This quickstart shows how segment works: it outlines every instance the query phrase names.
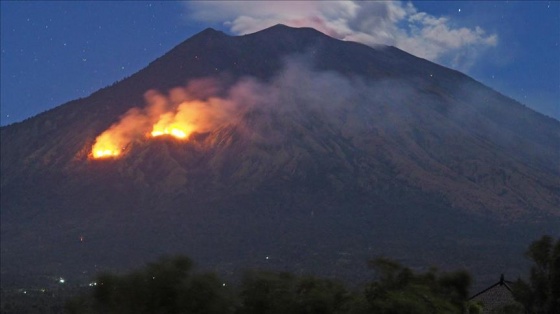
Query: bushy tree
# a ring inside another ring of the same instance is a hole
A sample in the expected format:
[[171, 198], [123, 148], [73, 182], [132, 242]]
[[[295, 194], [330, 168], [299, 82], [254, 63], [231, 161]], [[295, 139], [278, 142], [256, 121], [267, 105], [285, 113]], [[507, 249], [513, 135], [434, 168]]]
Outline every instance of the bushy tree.
[[[91, 309], [97, 313], [141, 314], [156, 313], [232, 313], [233, 309], [230, 291], [212, 274], [196, 274], [192, 272], [192, 263], [190, 259], [182, 256], [168, 258], [164, 257], [155, 263], [151, 263], [144, 269], [120, 276], [108, 273], [98, 275], [96, 280], [97, 284], [93, 292], [93, 299]], [[76, 298], [67, 304], [68, 312], [79, 313], [86, 312], [85, 308], [79, 306], [87, 304], [82, 300]]]
[[410, 269], [388, 259], [380, 258], [370, 262], [370, 267], [374, 269], [377, 275], [377, 279], [369, 284], [365, 290], [365, 295], [370, 307], [371, 312], [384, 314], [401, 313], [462, 313], [468, 308], [468, 291], [471, 281], [470, 275], [466, 272], [461, 271], [439, 274], [434, 268], [425, 273], [416, 274]]
[[156, 262], [149, 264], [143, 269], [122, 275], [107, 273], [98, 275], [95, 288], [90, 296], [81, 296], [68, 301], [66, 308], [68, 313], [133, 313], [137, 314], [150, 313], [221, 313], [252, 314], [331, 314], [400, 313], [461, 313], [467, 311], [468, 288], [470, 284], [470, 276], [464, 271], [440, 273], [434, 269], [424, 273], [417, 273], [391, 260], [385, 259], [376, 259], [369, 264], [376, 272], [376, 279], [368, 284], [362, 292], [351, 292], [342, 284], [334, 280], [318, 278], [313, 276], [296, 276], [290, 273], [259, 271], [247, 272], [239, 286], [232, 290], [222, 284], [214, 274], [199, 274], [192, 271], [192, 263], [187, 257], [163, 258]]
[[525, 254], [533, 263], [531, 268], [528, 282], [520, 279], [513, 285], [513, 289], [516, 300], [523, 304], [530, 313], [543, 314], [556, 313], [560, 313], [560, 239], [554, 240], [551, 236], [545, 235], [531, 244]]
[[325, 279], [321, 279], [311, 276], [297, 277], [287, 273], [259, 272], [249, 272], [242, 281], [240, 296], [243, 304], [237, 313], [252, 314], [273, 314], [292, 313], [296, 314], [343, 313], [347, 313], [351, 305], [352, 298], [343, 285], [335, 281]]

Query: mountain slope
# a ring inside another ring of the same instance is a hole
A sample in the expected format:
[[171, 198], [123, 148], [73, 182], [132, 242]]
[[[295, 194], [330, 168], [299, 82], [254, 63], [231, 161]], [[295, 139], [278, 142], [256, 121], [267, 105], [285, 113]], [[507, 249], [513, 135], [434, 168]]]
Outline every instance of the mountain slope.
[[[263, 264], [355, 276], [351, 269], [373, 255], [386, 254], [421, 265], [432, 263], [466, 266], [483, 274], [520, 266], [509, 260], [542, 232], [554, 232], [560, 221], [560, 123], [537, 113], [458, 72], [415, 57], [393, 47], [372, 48], [356, 43], [338, 41], [309, 28], [295, 29], [280, 25], [252, 34], [233, 38], [210, 28], [190, 38], [137, 73], [86, 98], [73, 101], [28, 120], [1, 129], [1, 207], [2, 275], [92, 271], [97, 267], [126, 267], [165, 252], [186, 252], [222, 271]], [[212, 95], [200, 96], [209, 103], [220, 98], [220, 104], [236, 103], [228, 118], [183, 142], [168, 138], [137, 138], [126, 147], [125, 155], [114, 160], [93, 160], [88, 157], [96, 137], [136, 107], [145, 108], [144, 93], [154, 89], [172, 99], [172, 88], [212, 78]], [[490, 261], [495, 261], [503, 269], [495, 271]], [[482, 258], [474, 253], [495, 251]], [[40, 256], [44, 263], [39, 267], [33, 263]]]

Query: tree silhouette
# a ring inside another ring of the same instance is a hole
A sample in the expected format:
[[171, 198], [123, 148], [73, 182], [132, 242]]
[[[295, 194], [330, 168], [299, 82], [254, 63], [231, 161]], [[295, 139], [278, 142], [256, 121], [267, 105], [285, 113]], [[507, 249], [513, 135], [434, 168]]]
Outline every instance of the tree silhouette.
[[377, 279], [369, 284], [364, 291], [372, 313], [462, 313], [468, 308], [468, 291], [471, 281], [470, 275], [464, 271], [438, 274], [437, 270], [432, 269], [425, 273], [416, 274], [410, 269], [388, 259], [380, 258], [370, 262], [370, 267], [374, 269], [377, 275]]
[[149, 264], [145, 269], [120, 276], [109, 274], [102, 274], [97, 277], [97, 284], [93, 293], [94, 307], [98, 313], [147, 313], [231, 313], [230, 291], [212, 274], [192, 274], [192, 260], [182, 256], [161, 258], [158, 262]]
[[350, 294], [343, 285], [335, 281], [324, 279], [320, 279], [312, 276], [296, 277], [288, 273], [258, 272], [250, 272], [244, 277], [241, 287], [241, 293], [242, 305], [237, 313], [254, 314], [268, 314], [295, 313], [293, 314], [345, 313], [350, 307], [351, 298]]
[[531, 259], [534, 262], [531, 268], [528, 283], [520, 278], [513, 286], [513, 290], [516, 300], [523, 304], [530, 313], [541, 314], [560, 313], [560, 239], [554, 240], [551, 236], [545, 235], [531, 244], [525, 254], [527, 258]]
[[[424, 273], [418, 273], [391, 260], [382, 258], [370, 262], [370, 267], [375, 270], [376, 278], [365, 286], [362, 292], [351, 291], [338, 281], [310, 276], [297, 276], [286, 272], [252, 271], [247, 272], [239, 285], [231, 290], [227, 287], [212, 273], [195, 273], [190, 259], [182, 256], [162, 258], [156, 262], [148, 264], [145, 268], [122, 275], [106, 273], [97, 276], [96, 285], [90, 297], [80, 296], [69, 301], [66, 306], [67, 313], [134, 313], [138, 314], [157, 313], [191, 313], [280, 314], [288, 313], [299, 314], [347, 314], [378, 313], [383, 314], [400, 313], [461, 313], [466, 311], [468, 306], [467, 300], [470, 277], [467, 273], [462, 271], [442, 273], [432, 269]], [[477, 313], [472, 308], [469, 313]]]

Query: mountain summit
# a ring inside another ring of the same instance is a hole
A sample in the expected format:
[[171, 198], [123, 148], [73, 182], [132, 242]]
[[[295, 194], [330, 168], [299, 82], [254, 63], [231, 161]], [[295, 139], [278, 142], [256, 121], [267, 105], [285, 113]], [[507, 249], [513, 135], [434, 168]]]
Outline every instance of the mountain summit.
[[[1, 128], [1, 242], [2, 276], [56, 275], [67, 272], [72, 277], [109, 267], [120, 269], [141, 264], [165, 253], [184, 253], [220, 271], [229, 272], [248, 267], [271, 267], [320, 272], [355, 279], [367, 258], [385, 254], [418, 265], [462, 266], [493, 279], [494, 273], [521, 265], [510, 260], [543, 231], [556, 232], [560, 217], [560, 123], [535, 112], [464, 75], [392, 47], [369, 47], [358, 43], [336, 40], [315, 30], [278, 25], [253, 34], [233, 37], [209, 28], [188, 39], [134, 75], [101, 90], [17, 124]], [[96, 157], [96, 145], [103, 145], [109, 156]]]

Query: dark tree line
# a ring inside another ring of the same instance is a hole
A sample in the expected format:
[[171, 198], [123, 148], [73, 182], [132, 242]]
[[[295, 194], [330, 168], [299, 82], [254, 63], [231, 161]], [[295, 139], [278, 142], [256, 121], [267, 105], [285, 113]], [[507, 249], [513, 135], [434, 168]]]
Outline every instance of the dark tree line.
[[375, 270], [378, 279], [369, 284], [361, 291], [350, 291], [341, 283], [334, 280], [318, 278], [313, 276], [296, 276], [289, 273], [256, 271], [246, 273], [239, 286], [234, 288], [223, 284], [213, 273], [195, 273], [192, 268], [192, 262], [186, 257], [178, 256], [170, 258], [163, 258], [141, 270], [120, 276], [109, 274], [98, 274], [92, 295], [75, 298], [68, 302], [66, 308], [69, 313], [202, 313], [286, 314], [356, 313], [461, 313], [467, 308], [468, 290], [471, 280], [466, 272], [439, 273], [434, 270], [419, 274], [395, 262], [385, 259], [378, 259], [370, 263], [371, 268]]
[[529, 259], [533, 261], [533, 265], [530, 270], [528, 281], [520, 279], [513, 285], [513, 290], [516, 300], [523, 304], [528, 312], [537, 314], [560, 313], [560, 239], [555, 239], [549, 236], [543, 236], [542, 238], [532, 243], [525, 254]]
[[[310, 276], [296, 276], [290, 273], [257, 271], [247, 272], [239, 284], [234, 287], [224, 284], [215, 274], [194, 272], [192, 260], [183, 256], [161, 258], [158, 262], [149, 264], [143, 269], [120, 276], [108, 273], [97, 275], [96, 284], [91, 294], [73, 298], [66, 305], [67, 313], [181, 313], [282, 314], [286, 313], [305, 314], [379, 313], [383, 314], [464, 313], [481, 313], [483, 306], [469, 301], [469, 289], [472, 277], [465, 271], [440, 272], [435, 269], [420, 273], [412, 270], [392, 260], [380, 258], [368, 263], [375, 275], [374, 279], [359, 290], [351, 290], [338, 281]], [[545, 236], [531, 245], [526, 255], [534, 261], [528, 281], [518, 280], [514, 285], [514, 296], [531, 313], [559, 313], [560, 283], [560, 240], [554, 242], [553, 238]]]

